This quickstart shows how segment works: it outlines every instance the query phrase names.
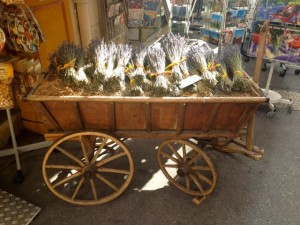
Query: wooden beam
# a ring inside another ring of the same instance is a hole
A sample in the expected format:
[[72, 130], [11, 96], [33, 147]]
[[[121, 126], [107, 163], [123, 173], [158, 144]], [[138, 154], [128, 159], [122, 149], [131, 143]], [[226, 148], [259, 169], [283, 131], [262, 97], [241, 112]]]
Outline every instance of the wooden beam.
[[269, 21], [267, 20], [265, 20], [262, 28], [261, 28], [259, 44], [259, 48], [257, 53], [256, 64], [253, 76], [253, 80], [255, 83], [259, 83], [261, 70], [262, 66], [262, 62], [265, 50], [265, 46], [266, 40], [269, 30]]

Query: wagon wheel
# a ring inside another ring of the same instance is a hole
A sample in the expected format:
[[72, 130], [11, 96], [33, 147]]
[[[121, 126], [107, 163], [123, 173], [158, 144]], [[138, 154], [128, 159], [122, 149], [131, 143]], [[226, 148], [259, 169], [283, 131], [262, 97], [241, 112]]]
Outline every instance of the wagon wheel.
[[160, 168], [169, 181], [176, 187], [186, 193], [195, 196], [204, 196], [210, 194], [214, 189], [216, 185], [217, 174], [214, 166], [212, 162], [208, 156], [197, 146], [191, 142], [186, 140], [167, 140], [161, 143], [157, 152], [157, 156]]
[[130, 153], [126, 146], [119, 140], [109, 135], [97, 132], [88, 131], [69, 134], [62, 137], [54, 143], [47, 152], [42, 164], [43, 176], [46, 184], [52, 193], [63, 200], [76, 205], [93, 205], [106, 203], [116, 198], [123, 193], [128, 186], [132, 178], [134, 167], [132, 158]]

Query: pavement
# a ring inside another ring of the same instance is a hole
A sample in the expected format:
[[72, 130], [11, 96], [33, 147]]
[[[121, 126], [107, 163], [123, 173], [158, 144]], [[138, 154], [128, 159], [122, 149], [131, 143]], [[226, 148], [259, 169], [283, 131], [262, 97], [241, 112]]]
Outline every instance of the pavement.
[[[22, 171], [25, 178], [24, 182], [20, 184], [13, 184], [12, 180], [16, 172], [16, 165], [12, 156], [8, 156], [1, 159], [0, 174], [0, 188], [41, 208], [40, 212], [30, 225], [77, 225], [88, 224], [115, 225], [119, 224], [126, 225], [188, 225], [192, 224], [215, 225], [300, 225], [300, 175], [300, 153], [299, 149], [300, 143], [299, 135], [300, 111], [287, 112], [286, 108], [278, 108], [273, 118], [266, 118], [268, 110], [259, 108], [255, 118], [255, 126], [254, 145], [265, 148], [265, 154], [261, 160], [255, 161], [242, 155], [222, 153], [210, 147], [204, 149], [212, 160], [218, 172], [218, 179], [216, 189], [199, 205], [192, 203], [192, 197], [182, 192], [163, 179], [156, 158], [156, 149], [162, 140], [158, 139], [139, 139], [127, 140], [125, 143], [130, 150], [135, 164], [134, 176], [129, 186], [121, 196], [106, 204], [95, 206], [75, 206], [61, 200], [54, 196], [45, 185], [42, 175], [42, 162], [47, 149], [41, 149], [21, 154]], [[274, 72], [271, 88], [289, 90], [300, 92], [300, 77], [295, 75], [292, 70], [288, 70], [285, 77], [279, 77], [277, 71]], [[18, 143], [25, 144], [42, 137], [24, 130], [18, 137]], [[249, 63], [245, 63], [245, 70], [250, 74], [254, 68], [255, 60], [251, 58]], [[260, 86], [264, 87], [268, 71], [261, 73]]]

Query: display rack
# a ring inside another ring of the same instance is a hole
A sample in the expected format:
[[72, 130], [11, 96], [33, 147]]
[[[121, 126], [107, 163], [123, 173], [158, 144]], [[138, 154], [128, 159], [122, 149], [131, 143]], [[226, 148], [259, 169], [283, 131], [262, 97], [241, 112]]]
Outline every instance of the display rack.
[[289, 99], [283, 99], [281, 95], [277, 92], [270, 90], [270, 86], [275, 64], [276, 62], [284, 69], [279, 75], [284, 77], [288, 66], [296, 69], [295, 74], [299, 74], [300, 64], [299, 66], [300, 58], [299, 59], [300, 51], [300, 23], [298, 19], [300, 16], [300, 3], [296, 3], [292, 2], [284, 4], [278, 1], [261, 1], [257, 0], [256, 8], [251, 28], [248, 55], [251, 57], [256, 57], [260, 35], [260, 28], [262, 25], [263, 21], [268, 20], [269, 22], [268, 37], [266, 41], [264, 58], [265, 62], [262, 68], [263, 71], [267, 70], [266, 63], [270, 63], [271, 64], [266, 86], [264, 90], [266, 95], [270, 98], [270, 103], [269, 105], [271, 110], [267, 115], [268, 117], [272, 117], [276, 110], [276, 106], [273, 104], [281, 103], [287, 105], [288, 112], [292, 112], [292, 107], [293, 101]]
[[106, 1], [102, 1], [103, 11], [105, 12], [102, 16], [101, 20], [104, 24], [105, 30], [104, 35], [105, 33], [105, 40], [108, 41], [112, 41], [116, 43], [126, 43], [127, 41], [127, 27], [125, 22], [126, 14], [124, 4], [124, 0], [104, 0]]
[[188, 35], [192, 16], [197, 0], [171, 0], [171, 5], [170, 22], [169, 24], [171, 32], [175, 33], [179, 33], [182, 37], [183, 36], [187, 37]]

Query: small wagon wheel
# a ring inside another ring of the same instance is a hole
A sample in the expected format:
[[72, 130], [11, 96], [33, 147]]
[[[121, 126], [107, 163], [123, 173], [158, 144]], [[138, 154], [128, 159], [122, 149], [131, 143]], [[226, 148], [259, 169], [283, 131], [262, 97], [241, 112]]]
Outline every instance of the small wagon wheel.
[[132, 158], [130, 153], [126, 146], [118, 139], [103, 133], [91, 131], [85, 131], [65, 135], [59, 139], [49, 148], [43, 161], [42, 169], [44, 179], [50, 191], [63, 200], [76, 205], [93, 205], [106, 203], [116, 198], [123, 193], [128, 186], [132, 178], [134, 167]]
[[190, 141], [184, 140], [166, 140], [160, 144], [157, 152], [157, 156], [160, 168], [169, 181], [176, 187], [186, 193], [195, 196], [204, 196], [210, 194], [214, 189], [216, 185], [217, 175], [216, 170], [212, 162], [208, 156], [197, 146]]

